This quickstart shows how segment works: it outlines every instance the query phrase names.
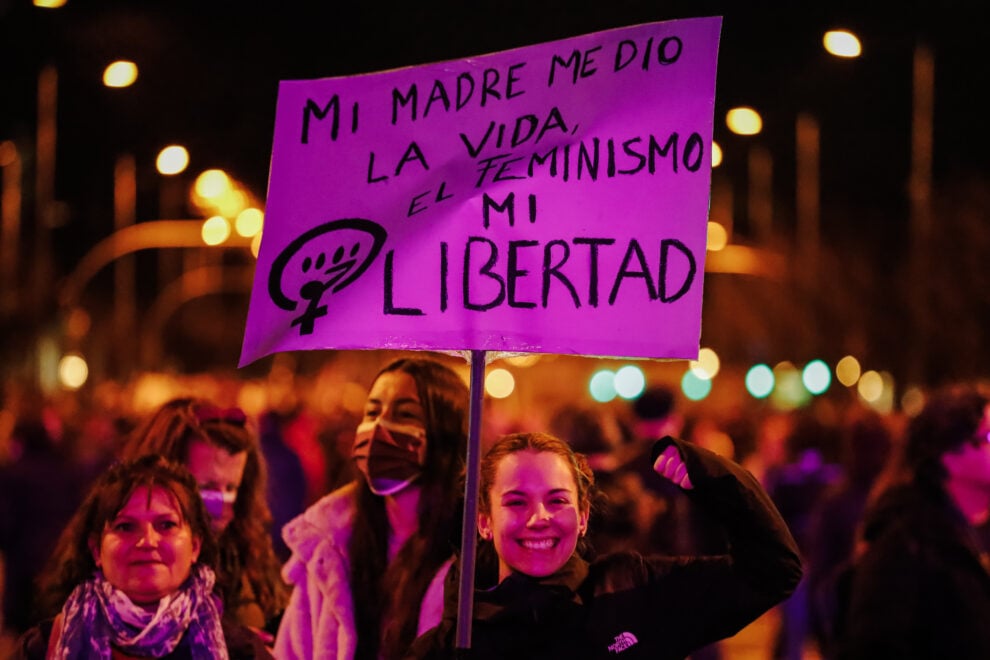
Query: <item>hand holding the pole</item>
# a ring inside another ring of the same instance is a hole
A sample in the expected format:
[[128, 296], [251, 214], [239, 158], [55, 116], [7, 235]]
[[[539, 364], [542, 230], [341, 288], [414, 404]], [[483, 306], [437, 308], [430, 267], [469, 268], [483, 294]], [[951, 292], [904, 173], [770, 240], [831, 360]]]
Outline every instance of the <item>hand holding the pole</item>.
[[654, 470], [661, 476], [667, 479], [685, 490], [689, 490], [693, 489], [693, 485], [688, 474], [686, 465], [675, 445], [670, 445], [663, 450], [654, 463]]

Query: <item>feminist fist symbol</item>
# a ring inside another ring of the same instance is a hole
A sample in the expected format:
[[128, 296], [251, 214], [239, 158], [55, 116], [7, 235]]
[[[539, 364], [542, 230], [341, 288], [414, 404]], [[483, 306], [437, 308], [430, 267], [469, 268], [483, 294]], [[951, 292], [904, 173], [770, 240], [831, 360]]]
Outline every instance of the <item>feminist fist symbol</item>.
[[[313, 228], [293, 240], [276, 258], [269, 273], [268, 290], [272, 301], [281, 308], [294, 312], [299, 302], [307, 301], [306, 309], [290, 323], [299, 326], [300, 335], [313, 334], [316, 319], [327, 315], [327, 304], [321, 304], [325, 291], [336, 293], [358, 278], [371, 264], [384, 244], [387, 234], [381, 226], [369, 220], [355, 218], [331, 221]], [[307, 279], [298, 289], [298, 301], [285, 292], [294, 289], [300, 279]], [[327, 264], [327, 254], [332, 254]]]

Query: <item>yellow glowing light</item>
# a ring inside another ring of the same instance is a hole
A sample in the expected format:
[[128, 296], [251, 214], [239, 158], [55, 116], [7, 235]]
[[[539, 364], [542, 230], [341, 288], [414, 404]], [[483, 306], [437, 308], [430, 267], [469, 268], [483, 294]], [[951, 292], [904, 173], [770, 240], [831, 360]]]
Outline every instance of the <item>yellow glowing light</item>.
[[534, 365], [539, 361], [541, 356], [538, 354], [526, 354], [524, 355], [514, 356], [505, 358], [505, 361], [509, 364], [515, 367], [526, 368]]
[[105, 86], [113, 88], [124, 88], [130, 86], [136, 81], [138, 74], [138, 70], [137, 66], [134, 62], [123, 60], [119, 60], [108, 65], [103, 74], [103, 82]]
[[705, 380], [711, 380], [720, 371], [720, 360], [716, 352], [710, 348], [703, 348], [699, 350], [698, 359], [690, 362], [689, 369], [699, 378]]
[[250, 250], [252, 255], [257, 258], [260, 252], [260, 248], [262, 237], [262, 232], [258, 232], [253, 238], [250, 245]]
[[838, 381], [847, 387], [851, 387], [857, 383], [860, 378], [861, 372], [861, 366], [857, 359], [850, 355], [848, 355], [839, 360], [835, 368], [836, 377]]
[[857, 385], [857, 389], [860, 396], [867, 402], [874, 402], [879, 400], [883, 393], [884, 385], [882, 376], [877, 371], [869, 370], [862, 374]]
[[71, 353], [63, 356], [59, 362], [58, 369], [58, 377], [63, 386], [71, 390], [79, 389], [88, 380], [88, 366], [84, 358], [80, 354]]
[[755, 135], [760, 133], [762, 129], [762, 119], [759, 113], [753, 108], [744, 106], [734, 108], [729, 110], [726, 116], [726, 124], [732, 132], [741, 135]]
[[262, 414], [268, 407], [268, 402], [267, 391], [264, 384], [256, 382], [245, 382], [237, 394], [237, 405], [249, 416], [253, 417]]
[[164, 175], [172, 175], [181, 173], [186, 169], [189, 163], [189, 153], [185, 148], [179, 145], [169, 145], [161, 150], [157, 157], [156, 164], [157, 170]]
[[219, 197], [231, 189], [231, 182], [229, 177], [223, 170], [217, 169], [211, 169], [205, 171], [198, 176], [195, 182], [194, 187], [195, 193], [202, 198], [210, 199]]
[[67, 0], [33, 0], [33, 5], [36, 7], [49, 9], [60, 8], [64, 6], [67, 2]]
[[235, 229], [238, 234], [243, 237], [252, 237], [256, 235], [261, 231], [263, 224], [263, 214], [261, 210], [252, 207], [245, 209], [238, 214], [235, 221]]
[[833, 30], [826, 32], [823, 38], [823, 44], [827, 52], [837, 57], [850, 58], [858, 57], [862, 52], [861, 43], [854, 33], [844, 30]]
[[728, 235], [726, 230], [722, 224], [710, 220], [707, 224], [707, 250], [715, 252], [724, 249], [728, 242]]
[[718, 167], [722, 163], [723, 155], [722, 150], [720, 146], [716, 141], [712, 141], [711, 149], [712, 163], [712, 168]]
[[904, 393], [901, 399], [901, 407], [905, 414], [911, 417], [915, 416], [920, 413], [925, 403], [926, 398], [922, 390], [917, 387], [909, 387]]
[[507, 397], [514, 391], [514, 378], [510, 372], [504, 369], [494, 369], [488, 373], [485, 382], [485, 391], [494, 398], [502, 399]]
[[231, 230], [229, 222], [223, 216], [214, 216], [204, 221], [201, 233], [203, 241], [208, 245], [213, 246], [222, 244], [230, 236]]
[[235, 218], [239, 213], [245, 209], [248, 203], [247, 195], [240, 189], [231, 188], [226, 191], [218, 198], [213, 200], [220, 214], [230, 218]]

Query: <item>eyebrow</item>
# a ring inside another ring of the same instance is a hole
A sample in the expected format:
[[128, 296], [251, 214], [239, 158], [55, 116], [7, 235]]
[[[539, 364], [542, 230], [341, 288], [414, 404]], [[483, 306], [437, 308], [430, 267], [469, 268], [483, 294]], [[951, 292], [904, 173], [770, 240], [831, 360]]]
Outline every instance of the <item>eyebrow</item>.
[[[406, 404], [422, 405], [418, 399], [407, 397], [398, 399], [393, 402], [395, 406]], [[382, 405], [382, 400], [375, 398], [369, 398], [368, 401], [369, 404], [373, 404]]]
[[[526, 496], [530, 494], [528, 492], [516, 489], [506, 491], [501, 494], [502, 497], [511, 496]], [[567, 488], [554, 488], [547, 492], [547, 494], [552, 495], [560, 493], [572, 494], [571, 490]]]

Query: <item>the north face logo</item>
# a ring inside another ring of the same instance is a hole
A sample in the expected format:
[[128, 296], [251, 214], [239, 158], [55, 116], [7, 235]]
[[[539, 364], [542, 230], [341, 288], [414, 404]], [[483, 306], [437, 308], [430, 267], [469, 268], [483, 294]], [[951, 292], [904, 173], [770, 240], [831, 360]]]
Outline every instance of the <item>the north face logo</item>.
[[638, 640], [635, 635], [629, 632], [624, 632], [615, 637], [615, 642], [608, 646], [608, 651], [614, 653], [619, 653], [629, 648], [638, 643]]

